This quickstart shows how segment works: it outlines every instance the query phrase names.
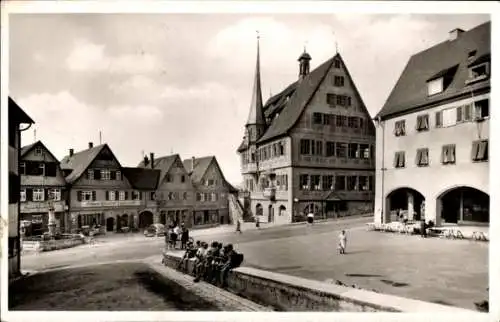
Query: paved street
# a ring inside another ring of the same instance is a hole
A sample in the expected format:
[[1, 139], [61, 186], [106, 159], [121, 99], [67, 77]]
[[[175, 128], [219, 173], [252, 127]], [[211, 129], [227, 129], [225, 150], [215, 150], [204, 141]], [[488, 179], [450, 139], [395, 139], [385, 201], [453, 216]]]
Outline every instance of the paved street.
[[[474, 302], [487, 299], [488, 275], [488, 243], [430, 238], [424, 239], [414, 236], [365, 231], [365, 223], [372, 219], [362, 217], [315, 224], [312, 228], [302, 225], [292, 225], [256, 230], [248, 230], [239, 235], [227, 229], [214, 230], [214, 233], [193, 231], [193, 236], [204, 234], [199, 238], [207, 241], [220, 240], [226, 243], [231, 242], [245, 255], [245, 265], [318, 280], [336, 280], [385, 293], [467, 308], [474, 309]], [[147, 238], [136, 235], [127, 239], [111, 238], [92, 246], [86, 245], [72, 249], [22, 256], [23, 270], [36, 270], [105, 261], [127, 259], [142, 259], [160, 253], [163, 247], [163, 238]], [[342, 256], [336, 254], [337, 236], [341, 229], [348, 230], [347, 254]]]

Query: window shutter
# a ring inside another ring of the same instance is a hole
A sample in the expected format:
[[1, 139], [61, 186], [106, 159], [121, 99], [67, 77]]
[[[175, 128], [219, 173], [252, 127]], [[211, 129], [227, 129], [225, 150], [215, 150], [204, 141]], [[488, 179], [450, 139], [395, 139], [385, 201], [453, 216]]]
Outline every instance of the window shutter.
[[447, 147], [446, 145], [442, 147], [442, 151], [441, 160], [442, 163], [446, 163], [448, 159], [448, 145]]
[[124, 194], [124, 199], [127, 200], [128, 200], [128, 191], [125, 191]]
[[110, 180], [116, 180], [116, 171], [110, 171]]
[[397, 168], [399, 164], [399, 152], [396, 152], [394, 158], [394, 167]]
[[33, 199], [33, 189], [31, 188], [27, 188], [26, 191], [26, 201], [32, 201]]
[[472, 109], [471, 104], [468, 104], [464, 106], [464, 117], [463, 117], [465, 121], [470, 121], [472, 118]]
[[420, 165], [421, 160], [421, 156], [422, 152], [420, 149], [417, 149], [416, 157], [415, 158], [415, 162], [417, 166]]
[[451, 145], [449, 149], [449, 160], [453, 163], [455, 163], [455, 145]]
[[105, 193], [105, 200], [109, 200], [109, 191], [106, 190]]
[[442, 127], [442, 111], [439, 111], [435, 113], [435, 126], [438, 127]]
[[403, 167], [405, 166], [405, 154], [404, 152], [400, 152], [400, 166]]
[[424, 165], [428, 165], [429, 162], [428, 157], [428, 150], [427, 148], [422, 151], [422, 160], [424, 164]]
[[78, 201], [82, 201], [82, 192], [81, 191], [77, 191], [77, 199]]
[[429, 116], [427, 113], [423, 119], [424, 125], [423, 123], [424, 129], [428, 130], [429, 128]]
[[461, 122], [463, 119], [463, 115], [462, 106], [460, 106], [456, 108], [456, 120], [457, 122]]
[[92, 201], [96, 201], [96, 191], [92, 191]]

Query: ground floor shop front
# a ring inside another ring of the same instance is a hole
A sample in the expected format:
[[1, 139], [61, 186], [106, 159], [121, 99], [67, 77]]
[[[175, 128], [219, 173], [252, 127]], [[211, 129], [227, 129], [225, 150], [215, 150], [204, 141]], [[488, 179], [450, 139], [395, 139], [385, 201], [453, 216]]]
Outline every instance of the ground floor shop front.
[[210, 226], [229, 224], [229, 215], [228, 208], [218, 208], [214, 209], [206, 208], [171, 208], [173, 209], [166, 208], [164, 209], [160, 209], [156, 217], [154, 215], [154, 223], [160, 223], [168, 226], [173, 225], [179, 225], [183, 223], [187, 228], [198, 228]]

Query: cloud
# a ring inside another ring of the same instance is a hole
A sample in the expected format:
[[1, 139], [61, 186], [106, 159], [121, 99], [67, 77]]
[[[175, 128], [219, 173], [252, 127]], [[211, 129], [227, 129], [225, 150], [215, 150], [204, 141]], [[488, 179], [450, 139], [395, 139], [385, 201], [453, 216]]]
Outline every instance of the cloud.
[[86, 39], [78, 39], [74, 41], [73, 47], [66, 60], [66, 65], [69, 70], [79, 72], [87, 72], [104, 71], [114, 73], [121, 73], [130, 74], [145, 73], [154, 71], [160, 68], [160, 63], [156, 56], [145, 52], [141, 50], [139, 53], [129, 54], [124, 54], [116, 56], [109, 56], [105, 50], [105, 45], [95, 44]]

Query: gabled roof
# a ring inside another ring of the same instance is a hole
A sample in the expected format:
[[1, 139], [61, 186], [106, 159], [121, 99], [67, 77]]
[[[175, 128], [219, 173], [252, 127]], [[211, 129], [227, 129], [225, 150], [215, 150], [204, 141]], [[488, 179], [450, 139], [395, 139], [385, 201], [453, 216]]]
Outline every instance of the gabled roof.
[[161, 170], [155, 169], [140, 168], [128, 167], [123, 167], [122, 171], [124, 175], [128, 180], [134, 189], [143, 190], [156, 190], [160, 178]]
[[[319, 66], [303, 78], [300, 82], [296, 82], [296, 85], [294, 91], [283, 110], [272, 122], [264, 134], [258, 141], [259, 144], [287, 133], [297, 122], [308, 104], [320, 86], [331, 67], [335, 59], [340, 58], [339, 54], [336, 55]], [[292, 91], [293, 84], [288, 87], [288, 91]], [[282, 94], [280, 98], [286, 97]]]
[[114, 158], [118, 161], [111, 150], [107, 144], [102, 144], [89, 149], [88, 149], [75, 153], [71, 157], [68, 155], [63, 158], [60, 163], [61, 169], [66, 170], [72, 169], [72, 171], [66, 178], [67, 183], [72, 183], [79, 179], [102, 150], [106, 147], [110, 150]]
[[21, 148], [21, 158], [23, 157], [36, 147], [40, 146], [41, 147], [50, 154], [50, 156], [58, 162], [60, 162], [59, 161], [45, 145], [39, 140], [33, 144], [27, 145]]
[[[450, 41], [448, 40], [429, 48], [410, 57], [409, 61], [380, 112], [375, 116], [385, 119], [409, 112], [414, 109], [435, 103], [477, 90], [485, 89], [490, 87], [490, 79], [469, 85], [465, 84], [468, 77], [469, 53], [475, 50], [479, 61], [487, 59], [491, 51], [491, 44], [490, 35], [491, 23], [487, 22], [459, 35], [457, 39]], [[456, 65], [458, 66], [450, 84], [439, 94], [428, 96], [427, 81], [440, 72], [446, 71]]]
[[31, 124], [35, 123], [24, 111], [9, 95], [8, 100], [9, 118], [9, 122], [20, 124]]
[[[160, 174], [159, 181], [162, 181], [165, 176], [169, 171], [176, 160], [177, 159], [181, 160], [178, 154], [173, 154], [175, 155], [170, 155], [157, 158], [154, 159], [154, 169], [160, 170]], [[138, 167], [143, 168], [150, 168], [151, 164], [145, 165], [144, 161], [141, 161], [138, 166]], [[151, 162], [151, 160], [148, 161]]]
[[217, 166], [221, 174], [223, 182], [226, 184], [231, 192], [235, 192], [236, 190], [225, 178], [215, 156], [205, 156], [207, 157], [195, 158], [194, 161], [194, 169], [193, 166], [193, 162], [192, 158], [184, 160], [183, 163], [185, 168], [188, 172], [193, 183], [198, 184], [200, 183], [212, 162]]

